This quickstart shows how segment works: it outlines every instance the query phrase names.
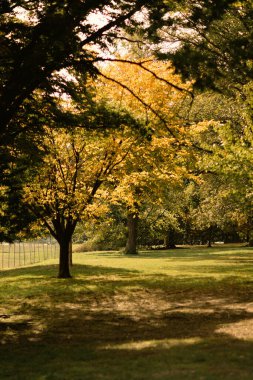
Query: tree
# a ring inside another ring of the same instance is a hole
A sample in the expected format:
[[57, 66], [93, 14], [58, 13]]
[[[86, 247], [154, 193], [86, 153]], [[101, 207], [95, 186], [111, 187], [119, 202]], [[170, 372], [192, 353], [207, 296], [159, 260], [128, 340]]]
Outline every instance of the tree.
[[[0, 216], [6, 236], [11, 230], [22, 227], [14, 223], [20, 214], [18, 211], [28, 209], [27, 216], [24, 220], [28, 223], [36, 218], [56, 239], [60, 245], [60, 260], [59, 277], [69, 277], [69, 244], [77, 223], [87, 214], [98, 192], [112, 172], [124, 159], [136, 138], [135, 134], [141, 125], [127, 112], [122, 110], [117, 111], [102, 103], [94, 102], [91, 82], [81, 82], [80, 78], [76, 78], [71, 98], [59, 99], [58, 93], [46, 101], [38, 92], [36, 106], [41, 109], [40, 113], [35, 114], [34, 121], [41, 115], [42, 120], [37, 129], [24, 130], [16, 136], [10, 150], [12, 160], [6, 164], [5, 175], [5, 185], [1, 189], [1, 194], [6, 199]], [[18, 209], [13, 211], [13, 206], [9, 201], [17, 198]], [[55, 108], [60, 110], [58, 115]], [[9, 226], [9, 219], [13, 225]]]
[[183, 205], [184, 205], [184, 179], [182, 176], [181, 180], [173, 181], [166, 181], [160, 184], [164, 189], [159, 193], [159, 202], [156, 198], [152, 202], [143, 203], [142, 210], [140, 216], [140, 220], [145, 230], [145, 234], [150, 238], [144, 237], [144, 239], [140, 237], [141, 244], [146, 245], [162, 245], [167, 249], [175, 248], [176, 244], [176, 239], [181, 231], [180, 223]]
[[125, 162], [123, 179], [119, 183], [114, 192], [115, 201], [121, 204], [126, 204], [128, 231], [125, 253], [136, 254], [138, 238], [137, 230], [138, 222], [143, 214], [143, 210], [149, 201], [153, 204], [161, 204], [169, 193], [163, 190], [169, 186], [174, 187], [176, 181], [179, 185], [188, 171], [183, 167], [186, 161], [187, 151], [187, 133], [184, 127], [184, 120], [180, 119], [179, 111], [186, 99], [190, 98], [190, 92], [191, 84], [189, 83], [183, 85], [179, 76], [175, 75], [173, 67], [167, 62], [160, 62], [152, 57], [137, 58], [131, 55], [114, 58], [100, 70], [103, 78], [102, 86], [99, 81], [97, 88], [98, 95], [101, 91], [106, 102], [117, 104], [119, 108], [127, 109], [138, 119], [144, 120], [143, 140], [135, 150], [130, 152]]
[[[252, 125], [248, 116], [250, 110], [246, 105], [239, 110], [237, 99], [229, 99], [213, 93], [206, 93], [201, 95], [201, 102], [193, 107], [194, 114], [198, 110], [197, 114], [200, 121], [204, 115], [209, 119], [211, 114], [217, 120], [201, 121], [192, 129], [192, 141], [199, 145], [199, 154], [195, 170], [200, 173], [200, 182], [194, 188], [193, 195], [197, 201], [191, 211], [191, 223], [194, 230], [211, 242], [214, 236], [222, 233], [225, 237], [228, 232], [233, 233], [235, 226], [242, 237], [246, 235], [250, 238], [251, 232], [249, 227], [252, 214], [251, 190], [252, 186], [252, 155], [251, 151], [252, 141]], [[211, 101], [203, 107], [206, 97]], [[249, 95], [247, 101], [250, 106], [251, 101]]]
[[58, 242], [60, 246], [59, 278], [70, 278], [69, 265], [69, 245], [78, 221], [86, 218], [93, 214], [97, 215], [103, 211], [103, 205], [99, 200], [103, 193], [103, 186], [116, 168], [122, 163], [130, 148], [128, 140], [123, 141], [118, 131], [116, 136], [104, 131], [88, 132], [80, 128], [70, 131], [59, 129], [46, 128], [40, 147], [46, 151], [39, 171], [29, 173], [24, 190], [23, 201], [29, 209], [41, 222]]

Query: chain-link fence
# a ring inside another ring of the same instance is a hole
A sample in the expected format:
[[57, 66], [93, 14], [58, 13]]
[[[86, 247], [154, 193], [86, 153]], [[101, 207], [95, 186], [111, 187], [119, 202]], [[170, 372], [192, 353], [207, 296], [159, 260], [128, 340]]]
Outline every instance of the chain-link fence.
[[3, 269], [20, 267], [36, 263], [38, 263], [51, 258], [57, 258], [59, 255], [59, 246], [57, 242], [53, 240], [38, 240], [34, 241], [29, 241], [9, 243], [5, 242], [0, 242], [0, 269]]

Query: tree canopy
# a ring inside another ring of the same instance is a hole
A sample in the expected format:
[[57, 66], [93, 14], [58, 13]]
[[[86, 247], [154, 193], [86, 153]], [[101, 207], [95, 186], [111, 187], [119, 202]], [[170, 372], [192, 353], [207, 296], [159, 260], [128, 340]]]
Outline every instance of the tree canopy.
[[238, 90], [252, 79], [252, 61], [253, 57], [252, 52], [253, 9], [251, 1], [240, 1], [226, 0], [224, 1], [201, 1], [197, 2], [187, 1], [179, 13], [168, 12], [167, 17], [162, 21], [162, 25], [159, 30], [155, 35], [160, 37], [163, 41], [164, 45], [164, 51], [159, 50], [158, 55], [169, 58], [172, 60], [177, 70], [187, 79], [194, 79], [196, 87], [202, 89], [209, 88], [225, 92], [230, 94]]
[[[151, 1], [139, 0], [134, 2], [125, 0], [119, 1], [84, 0], [68, 1], [39, 1], [34, 0], [26, 1], [21, 0], [17, 1], [6, 0], [2, 2], [0, 18], [1, 57], [0, 66], [0, 118], [2, 135], [4, 139], [17, 128], [15, 119], [25, 105], [25, 100], [32, 98], [36, 89], [42, 90], [49, 94], [59, 90], [60, 85], [66, 85], [66, 75], [62, 84], [58, 75], [57, 79], [54, 74], [65, 70], [93, 74], [97, 73], [95, 63], [98, 51], [103, 56], [110, 53], [110, 48], [115, 41], [121, 38], [123, 29], [131, 30], [144, 27], [156, 17], [156, 7], [166, 10], [167, 1]], [[170, 7], [174, 6], [172, 1]], [[95, 21], [100, 18], [100, 22]]]

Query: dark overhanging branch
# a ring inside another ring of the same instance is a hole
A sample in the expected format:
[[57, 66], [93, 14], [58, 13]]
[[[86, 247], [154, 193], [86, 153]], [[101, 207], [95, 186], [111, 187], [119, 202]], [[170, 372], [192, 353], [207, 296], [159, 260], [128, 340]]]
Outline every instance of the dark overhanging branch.
[[53, 228], [51, 226], [46, 219], [39, 211], [36, 207], [32, 207], [34, 206], [28, 204], [27, 207], [35, 216], [36, 217], [42, 221], [44, 225], [48, 230], [52, 236], [56, 239], [57, 239], [57, 235]]
[[[157, 111], [153, 109], [150, 105], [145, 102], [127, 86], [123, 84], [115, 79], [107, 76], [98, 70], [99, 75], [103, 76], [106, 79], [115, 83], [119, 85], [133, 95], [145, 108], [145, 109], [149, 109], [155, 116], [159, 118], [160, 121], [164, 124], [166, 128], [172, 136], [174, 138], [178, 141], [178, 138], [171, 128], [169, 128], [168, 124], [165, 119], [161, 117]], [[212, 151], [204, 148], [194, 143], [191, 143], [190, 146], [199, 151], [211, 154], [214, 152]], [[181, 141], [180, 145], [189, 147], [189, 144]], [[195, 96], [192, 94], [191, 92], [192, 96]]]
[[124, 36], [116, 36], [115, 35], [114, 40], [119, 40], [126, 41], [126, 42], [139, 44], [145, 46], [145, 42], [141, 41], [142, 40], [128, 38]]
[[132, 65], [136, 65], [142, 68], [142, 69], [150, 74], [158, 80], [163, 82], [175, 89], [181, 92], [185, 92], [193, 98], [194, 96], [193, 92], [189, 90], [176, 85], [173, 83], [162, 77], [161, 77], [151, 70], [144, 66], [145, 63], [155, 61], [152, 59], [150, 59], [140, 62], [133, 61], [125, 59], [109, 58], [99, 58], [99, 57], [94, 60], [96, 61], [102, 61], [117, 62], [126, 63]]
[[200, 152], [206, 153], [211, 155], [211, 154], [215, 153], [213, 151], [202, 147], [199, 145], [195, 143], [191, 143], [191, 145], [192, 147]]
[[118, 18], [108, 23], [99, 29], [91, 35], [84, 39], [80, 44], [81, 47], [95, 41], [99, 38], [103, 36], [104, 33], [116, 26], [120, 26], [123, 22], [131, 18], [135, 13], [141, 9], [143, 5], [143, 1], [137, 1], [137, 3], [135, 7], [127, 13], [124, 15], [119, 16]]
[[168, 125], [167, 121], [151, 106], [142, 99], [132, 90], [129, 87], [124, 84], [113, 78], [109, 77], [98, 70], [99, 74], [100, 75], [106, 79], [112, 82], [117, 84], [126, 90], [140, 102], [145, 108], [150, 110], [164, 125], [168, 131], [171, 135], [173, 137], [176, 139], [177, 139], [176, 135]]
[[[25, 58], [25, 64], [27, 61], [27, 56], [24, 54], [29, 50], [28, 58], [33, 61], [40, 57], [40, 67], [33, 65], [30, 70], [30, 65], [17, 66], [14, 65], [10, 77], [2, 95], [2, 99], [1, 122], [2, 128], [7, 129], [10, 122], [16, 114], [19, 107], [32, 92], [36, 88], [43, 82], [48, 80], [54, 70], [58, 70], [64, 67], [71, 56], [72, 50], [69, 48], [64, 52], [65, 58], [61, 60], [54, 60], [53, 63], [47, 61], [48, 57], [45, 52], [48, 48], [44, 42], [41, 44], [42, 48], [40, 53], [38, 48], [34, 49], [37, 36], [44, 41], [43, 35], [45, 27], [47, 26], [47, 17], [44, 21], [39, 23], [34, 30], [34, 35], [28, 45], [20, 51], [22, 54], [21, 59]], [[87, 36], [84, 40], [79, 43], [80, 49], [86, 45], [93, 42], [94, 43], [99, 42], [105, 32], [115, 27], [120, 27], [124, 22], [132, 17], [135, 13], [141, 9], [145, 1], [139, 0], [137, 2], [133, 2], [133, 4], [128, 12], [120, 15], [113, 20], [109, 22], [101, 28]], [[72, 33], [74, 28], [80, 24], [80, 18], [79, 16], [76, 21], [73, 19], [73, 25], [69, 25], [68, 32]], [[86, 9], [86, 15], [92, 8], [92, 4], [94, 1], [90, 0], [85, 2]], [[99, 5], [103, 5], [104, 1], [100, 0]], [[15, 91], [11, 91], [15, 84]], [[55, 59], [56, 52], [52, 55]], [[17, 78], [20, 80], [17, 86]], [[65, 16], [69, 16], [64, 14], [63, 21]], [[26, 69], [29, 66], [29, 70]]]
[[87, 205], [91, 204], [97, 191], [102, 184], [106, 181], [102, 178], [104, 175], [108, 175], [111, 174], [115, 167], [119, 165], [126, 158], [130, 151], [133, 144], [134, 143], [132, 143], [125, 153], [122, 155], [123, 156], [114, 162], [111, 161], [110, 160], [105, 168], [101, 167], [97, 174], [93, 184], [92, 189], [90, 193], [86, 202], [80, 211], [80, 214], [84, 211], [87, 206]]
[[114, 162], [109, 162], [108, 167], [105, 169], [103, 174], [106, 175], [111, 174], [114, 168], [119, 165], [119, 164], [125, 160], [125, 159], [129, 154], [133, 145], [134, 145], [134, 141], [128, 148], [128, 149], [119, 159]]

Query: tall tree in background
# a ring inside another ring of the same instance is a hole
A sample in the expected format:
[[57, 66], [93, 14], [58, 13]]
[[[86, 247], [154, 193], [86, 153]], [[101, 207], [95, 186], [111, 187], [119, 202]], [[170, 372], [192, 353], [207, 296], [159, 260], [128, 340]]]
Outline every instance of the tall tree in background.
[[147, 207], [148, 202], [160, 205], [170, 193], [163, 190], [171, 186], [179, 185], [187, 174], [187, 170], [184, 165], [189, 154], [186, 149], [187, 143], [187, 131], [184, 127], [184, 120], [179, 116], [179, 112], [186, 99], [190, 98], [191, 83], [183, 84], [179, 76], [174, 74], [174, 70], [170, 63], [158, 61], [153, 57], [147, 56], [139, 58], [132, 54], [127, 55], [115, 57], [113, 61], [101, 68], [102, 79], [98, 82], [97, 89], [98, 96], [102, 96], [105, 102], [116, 105], [118, 109], [126, 109], [144, 124], [142, 131], [144, 138], [129, 154], [124, 165], [123, 175], [115, 189], [112, 201], [125, 206], [127, 213], [127, 226], [128, 232], [125, 253], [130, 254], [137, 254], [138, 221], [142, 214], [144, 203]]

